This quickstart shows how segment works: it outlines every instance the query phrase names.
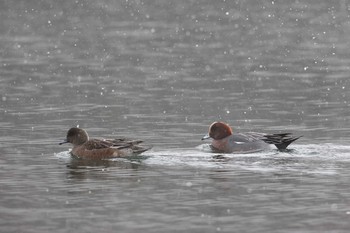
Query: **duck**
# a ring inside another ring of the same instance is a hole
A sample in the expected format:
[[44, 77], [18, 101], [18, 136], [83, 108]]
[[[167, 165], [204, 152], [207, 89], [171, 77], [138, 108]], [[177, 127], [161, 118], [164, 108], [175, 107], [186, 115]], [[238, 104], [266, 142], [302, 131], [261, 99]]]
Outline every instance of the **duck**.
[[72, 156], [81, 159], [106, 159], [122, 157], [128, 157], [128, 156], [140, 154], [151, 148], [138, 145], [144, 141], [140, 140], [134, 140], [125, 138], [107, 139], [90, 139], [87, 132], [81, 128], [73, 127], [68, 130], [66, 139], [58, 144], [61, 145], [68, 143], [70, 143], [74, 146], [70, 152]]
[[201, 140], [212, 139], [211, 145], [211, 149], [216, 152], [227, 153], [250, 153], [259, 152], [265, 150], [271, 149], [271, 145], [275, 145], [278, 150], [285, 150], [290, 144], [298, 139], [303, 136], [294, 137], [291, 133], [282, 133], [270, 134], [254, 132], [238, 133], [234, 133], [231, 127], [227, 123], [218, 121], [212, 123], [209, 127], [208, 133]]

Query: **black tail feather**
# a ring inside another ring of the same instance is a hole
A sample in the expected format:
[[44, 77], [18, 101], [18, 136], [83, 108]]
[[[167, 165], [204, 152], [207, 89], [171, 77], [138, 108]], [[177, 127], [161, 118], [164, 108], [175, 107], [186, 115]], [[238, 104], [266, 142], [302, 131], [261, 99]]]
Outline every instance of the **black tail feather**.
[[290, 144], [298, 139], [303, 136], [294, 137], [289, 133], [283, 133], [281, 134], [268, 134], [263, 136], [262, 140], [266, 142], [266, 143], [273, 144], [280, 150], [283, 150], [287, 148]]

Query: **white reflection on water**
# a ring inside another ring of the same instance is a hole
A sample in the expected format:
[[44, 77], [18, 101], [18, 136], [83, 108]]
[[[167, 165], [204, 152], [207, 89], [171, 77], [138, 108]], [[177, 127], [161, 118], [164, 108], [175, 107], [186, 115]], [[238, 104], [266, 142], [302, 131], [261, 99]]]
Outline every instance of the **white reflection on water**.
[[[350, 146], [335, 144], [315, 144], [301, 145], [295, 144], [292, 149], [285, 151], [272, 150], [249, 154], [227, 154], [213, 153], [209, 152], [209, 144], [203, 144], [194, 149], [177, 149], [165, 150], [159, 149], [147, 151], [138, 156], [127, 158], [118, 158], [108, 160], [110, 161], [122, 161], [126, 163], [136, 163], [142, 166], [146, 166], [150, 168], [154, 167], [168, 167], [169, 169], [188, 168], [204, 169], [243, 170], [265, 173], [289, 173], [312, 174], [335, 175], [339, 167], [339, 163], [344, 162], [350, 162]], [[75, 161], [71, 157], [69, 151], [64, 151], [55, 154], [56, 157], [67, 162]]]

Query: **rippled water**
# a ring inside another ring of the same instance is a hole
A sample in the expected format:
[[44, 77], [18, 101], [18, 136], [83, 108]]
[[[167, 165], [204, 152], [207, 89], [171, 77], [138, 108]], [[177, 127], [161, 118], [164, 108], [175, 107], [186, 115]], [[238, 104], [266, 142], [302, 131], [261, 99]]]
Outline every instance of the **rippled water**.
[[[0, 161], [1, 188], [0, 193], [0, 232], [285, 232], [347, 232], [350, 227], [350, 197], [349, 91], [350, 37], [349, 3], [345, 1], [247, 1], [70, 1], [23, 1], [0, 1], [0, 97], [1, 134]], [[290, 132], [303, 137], [290, 146], [291, 150], [280, 152], [275, 150], [246, 155], [211, 154], [199, 139], [206, 133], [209, 124], [216, 120], [227, 121], [238, 131]], [[96, 162], [77, 161], [70, 158], [67, 146], [57, 146], [70, 127], [78, 125], [95, 137], [111, 137], [120, 135], [142, 139], [153, 145], [153, 149], [135, 158]]]

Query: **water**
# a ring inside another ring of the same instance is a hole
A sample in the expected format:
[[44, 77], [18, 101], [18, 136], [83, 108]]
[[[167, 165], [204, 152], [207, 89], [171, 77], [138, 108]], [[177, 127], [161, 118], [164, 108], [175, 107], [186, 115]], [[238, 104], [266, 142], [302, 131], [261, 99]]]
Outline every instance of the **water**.
[[[1, 1], [0, 42], [1, 48], [0, 77], [1, 155], [0, 232], [276, 232], [347, 232], [350, 226], [349, 187], [350, 168], [349, 121], [349, 101], [350, 25], [347, 1], [292, 1], [284, 3], [272, 1], [187, 1]], [[271, 151], [246, 155], [210, 154], [200, 140], [214, 120], [227, 121], [238, 131], [291, 132], [297, 135], [304, 135], [285, 152]], [[138, 157], [97, 162], [78, 161], [70, 159], [67, 146], [58, 146], [69, 128], [78, 125], [95, 137], [112, 137], [120, 135], [142, 139], [153, 145], [153, 149]]]

